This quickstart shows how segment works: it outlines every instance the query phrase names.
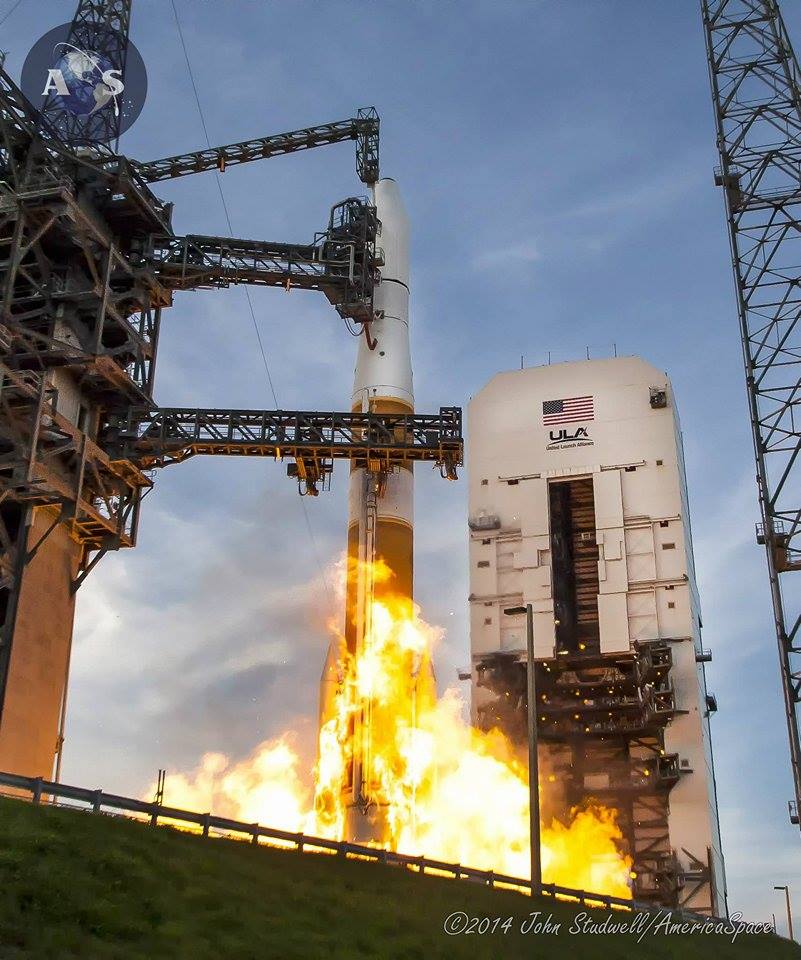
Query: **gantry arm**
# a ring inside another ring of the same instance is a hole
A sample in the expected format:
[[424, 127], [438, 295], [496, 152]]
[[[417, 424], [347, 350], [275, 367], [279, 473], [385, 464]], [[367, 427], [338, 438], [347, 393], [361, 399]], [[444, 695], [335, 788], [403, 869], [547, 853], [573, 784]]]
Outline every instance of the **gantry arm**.
[[104, 443], [113, 460], [124, 461], [141, 471], [180, 462], [196, 455], [256, 456], [293, 460], [286, 471], [305, 485], [305, 492], [316, 494], [317, 484], [331, 473], [333, 459], [351, 459], [375, 472], [385, 472], [402, 463], [428, 461], [439, 465], [444, 476], [453, 480], [463, 459], [462, 410], [457, 407], [444, 407], [436, 414], [378, 414], [374, 413], [172, 408], [131, 408], [126, 417], [112, 422], [105, 432]]
[[226, 286], [244, 283], [265, 286], [295, 286], [307, 289], [322, 289], [328, 264], [322, 257], [321, 247], [317, 244], [299, 244], [194, 235], [182, 236], [164, 236], [152, 237], [150, 257], [161, 283], [170, 289], [187, 290]]
[[146, 181], [153, 182], [179, 177], [214, 169], [224, 171], [228, 166], [295, 152], [347, 140], [355, 140], [357, 144], [357, 172], [363, 183], [374, 183], [379, 177], [379, 118], [374, 108], [361, 108], [354, 118], [269, 136], [201, 150], [147, 162], [134, 162], [135, 168]]
[[374, 208], [358, 198], [351, 198], [334, 207], [328, 229], [317, 235], [311, 244], [293, 244], [222, 237], [157, 235], [150, 238], [144, 256], [149, 266], [155, 270], [161, 284], [176, 291], [241, 284], [294, 287], [322, 291], [336, 307], [341, 316], [368, 323], [373, 317], [373, 290], [377, 277], [377, 258], [375, 248], [376, 221]]

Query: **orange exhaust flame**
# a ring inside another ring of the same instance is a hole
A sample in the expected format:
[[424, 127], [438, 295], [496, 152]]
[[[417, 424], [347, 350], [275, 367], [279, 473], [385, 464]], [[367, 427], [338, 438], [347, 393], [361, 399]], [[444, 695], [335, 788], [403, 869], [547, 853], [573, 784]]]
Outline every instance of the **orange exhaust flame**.
[[[310, 815], [311, 788], [302, 781], [299, 771], [299, 757], [286, 736], [260, 744], [248, 758], [234, 764], [222, 753], [207, 753], [202, 757], [199, 765], [191, 775], [171, 774], [167, 779], [166, 804], [172, 807], [216, 814], [250, 823], [260, 822], [273, 828], [295, 832], [302, 830], [310, 832], [315, 825]], [[151, 798], [155, 788], [148, 792]]]
[[[499, 730], [486, 733], [469, 726], [462, 717], [462, 701], [452, 689], [437, 701], [431, 656], [442, 631], [421, 620], [419, 609], [406, 598], [389, 595], [386, 584], [392, 573], [379, 561], [369, 573], [383, 585], [380, 600], [373, 599], [359, 653], [349, 654], [340, 638], [339, 677], [336, 693], [321, 723], [313, 794], [298, 772], [301, 763], [286, 736], [261, 744], [248, 759], [232, 765], [220, 754], [207, 754], [193, 775], [167, 777], [169, 804], [207, 810], [244, 821], [345, 840], [350, 810], [368, 818], [375, 843], [396, 851], [529, 878], [528, 780], [526, 768], [516, 758], [513, 746]], [[542, 824], [542, 881], [630, 899], [631, 860], [621, 852], [622, 835], [613, 810], [594, 804], [571, 812], [567, 820]]]

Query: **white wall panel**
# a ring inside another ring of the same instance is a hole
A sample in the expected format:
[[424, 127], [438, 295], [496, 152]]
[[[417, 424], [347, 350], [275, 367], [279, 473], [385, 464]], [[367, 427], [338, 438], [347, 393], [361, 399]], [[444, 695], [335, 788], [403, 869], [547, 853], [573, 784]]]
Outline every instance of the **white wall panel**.
[[629, 633], [632, 640], [651, 640], [659, 638], [659, 628], [655, 592], [651, 591], [629, 593], [627, 597], [627, 603], [629, 626]]
[[656, 570], [653, 529], [651, 523], [647, 526], [639, 526], [625, 530], [625, 546], [628, 562], [628, 575], [630, 583], [653, 582], [656, 577]]
[[596, 527], [599, 531], [608, 528], [623, 528], [623, 506], [620, 474], [620, 470], [607, 470], [598, 472], [593, 475], [593, 480], [595, 504]]
[[536, 658], [549, 658], [554, 655], [555, 641], [555, 631], [552, 604], [550, 610], [543, 612], [534, 612], [533, 618], [534, 622], [534, 645]]
[[523, 537], [540, 536], [549, 536], [549, 507], [547, 481], [544, 477], [522, 481], [517, 487], [521, 495], [518, 502], [520, 513], [520, 524]]
[[600, 632], [600, 648], [602, 653], [626, 652], [630, 649], [629, 626], [625, 593], [598, 595], [598, 605]]

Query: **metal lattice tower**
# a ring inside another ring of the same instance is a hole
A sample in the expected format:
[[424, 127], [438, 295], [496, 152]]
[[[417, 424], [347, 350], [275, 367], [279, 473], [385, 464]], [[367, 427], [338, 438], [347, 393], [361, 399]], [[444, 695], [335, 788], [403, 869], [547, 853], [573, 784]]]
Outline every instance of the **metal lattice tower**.
[[[98, 55], [110, 63], [117, 70], [124, 72], [127, 52], [132, 0], [79, 0], [66, 42], [81, 51], [86, 50]], [[110, 109], [102, 109], [87, 118], [77, 117], [59, 105], [58, 100], [50, 97], [42, 107], [42, 114], [62, 139], [71, 143], [106, 144], [116, 148], [120, 133], [121, 114]]]
[[701, 0], [720, 158], [715, 182], [724, 188], [756, 463], [761, 516], [756, 539], [765, 546], [778, 644], [796, 802], [791, 818], [795, 823], [801, 804], [801, 750], [798, 709], [801, 698], [801, 606], [798, 589], [783, 589], [791, 572], [801, 570], [801, 74], [776, 0]]

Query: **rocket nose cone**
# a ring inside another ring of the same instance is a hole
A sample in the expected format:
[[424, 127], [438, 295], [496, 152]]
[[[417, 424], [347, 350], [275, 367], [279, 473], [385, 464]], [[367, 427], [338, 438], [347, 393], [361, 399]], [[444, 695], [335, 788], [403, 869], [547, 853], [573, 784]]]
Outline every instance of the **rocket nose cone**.
[[373, 194], [376, 205], [379, 209], [379, 217], [389, 217], [398, 225], [404, 225], [408, 230], [408, 217], [398, 184], [394, 179], [385, 178], [376, 182], [373, 186]]
[[384, 252], [384, 265], [381, 270], [382, 279], [394, 280], [403, 283], [408, 289], [409, 283], [409, 222], [400, 191], [396, 182], [390, 179], [380, 179], [373, 187], [373, 196], [381, 229], [376, 243]]

